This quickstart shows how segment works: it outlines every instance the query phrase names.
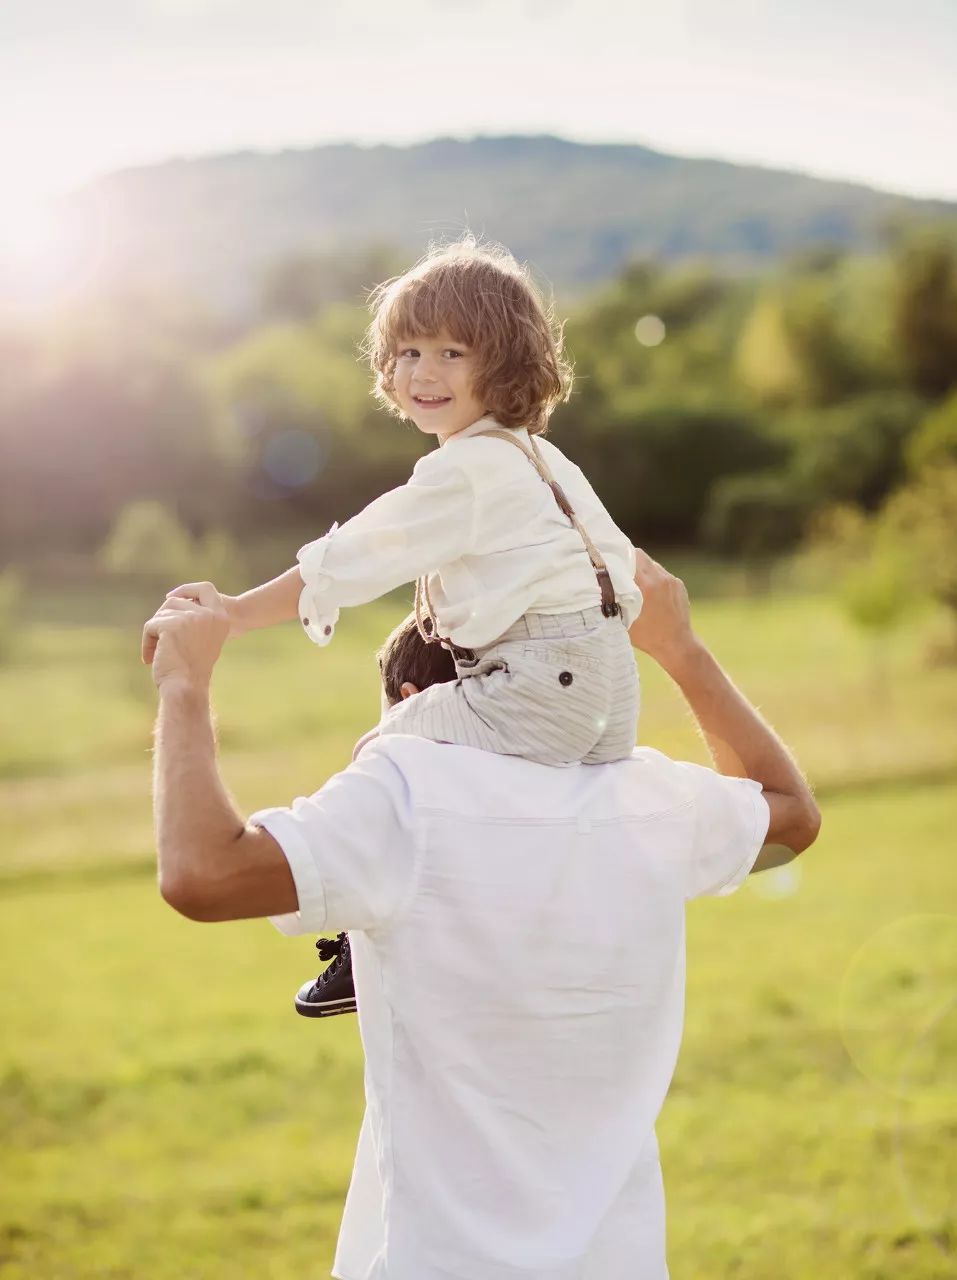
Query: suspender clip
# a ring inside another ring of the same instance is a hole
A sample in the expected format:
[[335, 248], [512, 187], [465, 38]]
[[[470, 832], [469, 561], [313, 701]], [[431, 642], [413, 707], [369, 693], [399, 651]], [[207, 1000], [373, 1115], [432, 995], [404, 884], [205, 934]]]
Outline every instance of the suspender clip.
[[607, 568], [603, 566], [596, 570], [596, 575], [600, 586], [602, 615], [607, 618], [620, 615], [620, 606], [617, 602], [612, 582]]

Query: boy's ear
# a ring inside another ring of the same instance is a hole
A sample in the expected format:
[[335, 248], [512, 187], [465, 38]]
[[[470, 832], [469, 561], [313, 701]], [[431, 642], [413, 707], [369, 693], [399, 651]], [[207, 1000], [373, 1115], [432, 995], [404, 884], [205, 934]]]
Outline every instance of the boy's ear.
[[421, 691], [413, 683], [408, 681], [402, 683], [400, 687], [400, 693], [402, 700], [405, 700]]

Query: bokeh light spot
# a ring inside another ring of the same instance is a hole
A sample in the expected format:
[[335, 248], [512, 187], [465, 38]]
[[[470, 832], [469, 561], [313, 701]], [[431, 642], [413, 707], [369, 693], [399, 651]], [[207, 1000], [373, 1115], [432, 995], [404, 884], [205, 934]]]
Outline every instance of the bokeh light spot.
[[312, 482], [320, 470], [322, 458], [319, 442], [314, 436], [300, 430], [283, 430], [271, 437], [263, 449], [262, 460], [263, 469], [274, 483], [286, 488], [300, 488]]
[[765, 899], [778, 900], [792, 897], [797, 891], [801, 882], [801, 870], [799, 864], [795, 861], [750, 875], [746, 882], [750, 891]]
[[657, 316], [652, 314], [643, 315], [636, 323], [634, 331], [637, 342], [646, 347], [656, 347], [663, 341], [666, 335], [665, 323]]
[[844, 1046], [858, 1070], [871, 1082], [899, 1097], [902, 1090], [923, 1089], [913, 1056], [916, 1037], [953, 1002], [957, 988], [957, 915], [924, 914], [904, 917], [883, 927], [862, 944], [850, 961], [843, 977], [840, 998], [840, 1024]]

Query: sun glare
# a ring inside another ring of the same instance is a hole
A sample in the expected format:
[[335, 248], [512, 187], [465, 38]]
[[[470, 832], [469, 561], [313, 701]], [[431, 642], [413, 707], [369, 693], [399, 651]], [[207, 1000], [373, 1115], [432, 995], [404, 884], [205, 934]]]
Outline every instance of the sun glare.
[[31, 201], [25, 201], [0, 204], [0, 255], [6, 262], [28, 268], [44, 261], [55, 255], [62, 238], [58, 234], [57, 220], [49, 203], [38, 199]]
[[78, 242], [79, 230], [63, 213], [56, 197], [24, 194], [3, 200], [0, 207], [0, 302], [17, 307], [29, 307], [64, 301], [90, 282], [94, 271], [96, 255], [84, 250]]

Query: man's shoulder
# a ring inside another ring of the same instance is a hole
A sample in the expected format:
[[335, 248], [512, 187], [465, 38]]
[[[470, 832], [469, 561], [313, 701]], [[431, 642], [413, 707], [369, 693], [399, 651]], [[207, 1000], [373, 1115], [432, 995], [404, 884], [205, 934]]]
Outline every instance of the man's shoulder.
[[561, 768], [463, 746], [439, 743], [412, 735], [388, 734], [372, 740], [363, 750], [357, 762], [367, 761], [377, 774], [390, 767], [400, 780], [411, 807], [453, 813], [465, 819], [495, 822], [576, 821], [586, 810], [598, 820], [650, 816], [685, 807], [691, 802], [690, 788], [679, 764], [653, 748], [636, 747], [629, 758], [603, 765], [578, 765]]

